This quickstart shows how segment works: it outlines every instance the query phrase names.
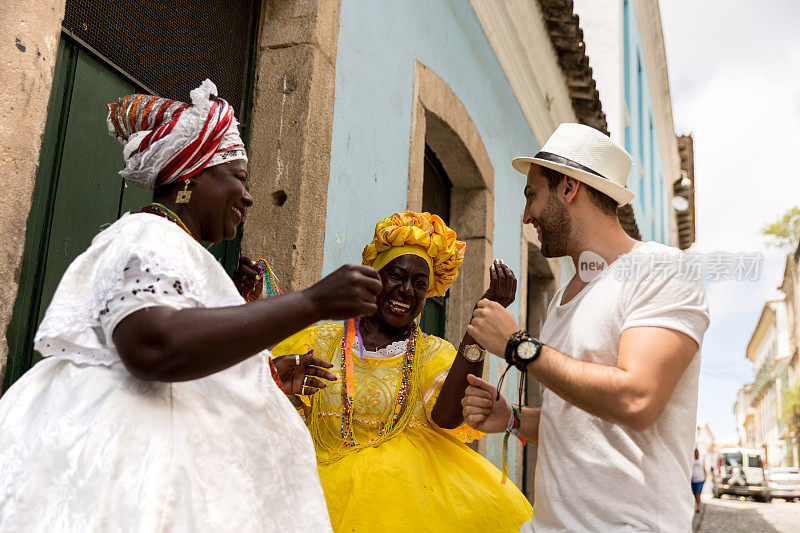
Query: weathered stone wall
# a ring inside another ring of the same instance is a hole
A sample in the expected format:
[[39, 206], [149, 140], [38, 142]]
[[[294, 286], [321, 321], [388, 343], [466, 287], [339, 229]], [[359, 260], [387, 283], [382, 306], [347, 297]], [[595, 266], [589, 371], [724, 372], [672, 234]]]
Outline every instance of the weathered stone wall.
[[339, 25], [339, 0], [267, 0], [265, 6], [260, 37], [249, 149], [251, 174], [250, 187], [255, 203], [244, 222], [243, 253], [251, 257], [264, 257], [269, 260], [284, 290], [299, 290], [319, 280], [322, 269], [334, 99], [336, 49]]
[[0, 331], [4, 332], [0, 340], [0, 383], [4, 376], [8, 353], [5, 331], [10, 321], [16, 295], [25, 240], [26, 223], [30, 208], [46, 119], [60, 33], [60, 26], [64, 14], [65, 0], [4, 0], [0, 4], [0, 188], [0, 305]]

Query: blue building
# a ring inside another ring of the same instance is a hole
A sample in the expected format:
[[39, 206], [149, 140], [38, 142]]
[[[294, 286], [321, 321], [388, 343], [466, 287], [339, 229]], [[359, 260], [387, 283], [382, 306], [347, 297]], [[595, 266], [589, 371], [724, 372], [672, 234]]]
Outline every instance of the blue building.
[[[534, 154], [560, 122], [583, 122], [608, 131], [586, 56], [576, 60], [582, 37], [577, 19], [564, 2], [534, 2], [521, 5], [476, 0], [472, 2], [412, 1], [391, 5], [343, 0], [340, 5], [335, 67], [335, 84], [321, 273], [326, 274], [345, 262], [358, 262], [363, 245], [370, 239], [375, 223], [390, 213], [409, 209], [438, 212], [467, 243], [466, 260], [460, 277], [444, 301], [429, 302], [424, 324], [458, 345], [473, 306], [486, 287], [488, 266], [493, 258], [503, 258], [520, 276], [519, 293], [511, 312], [534, 333], [539, 331], [547, 302], [572, 265], [542, 258], [532, 231], [521, 226], [524, 178], [510, 167], [510, 159], [519, 154]], [[535, 449], [511, 451], [510, 464], [513, 479], [531, 495]], [[483, 439], [477, 448], [499, 467], [501, 463], [501, 437], [492, 435]], [[495, 382], [505, 365], [497, 358], [486, 364], [487, 378]], [[630, 233], [637, 232], [630, 207], [621, 214]], [[531, 404], [539, 401], [539, 386], [530, 384], [526, 393]], [[505, 392], [514, 397], [517, 383], [513, 372]]]
[[[686, 248], [694, 241], [693, 202], [693, 155], [690, 137], [680, 138], [675, 135], [670, 97], [669, 84], [658, 0], [575, 0], [575, 9], [581, 20], [587, 53], [590, 57], [611, 136], [626, 148], [633, 157], [634, 162], [627, 186], [637, 195], [632, 203], [637, 225], [643, 239]], [[686, 201], [672, 199], [678, 195]]]

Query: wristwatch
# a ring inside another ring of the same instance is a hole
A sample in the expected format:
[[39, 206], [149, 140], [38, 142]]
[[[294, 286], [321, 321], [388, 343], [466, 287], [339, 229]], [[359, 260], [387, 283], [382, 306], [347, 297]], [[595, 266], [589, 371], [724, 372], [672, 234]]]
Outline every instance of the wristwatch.
[[528, 365], [538, 358], [544, 345], [524, 330], [520, 330], [512, 335], [507, 344], [505, 352], [505, 358], [508, 364], [516, 367], [521, 371], [525, 371]]
[[476, 344], [468, 344], [463, 347], [460, 351], [461, 355], [468, 361], [474, 363], [480, 362], [484, 360], [486, 353], [485, 349]]

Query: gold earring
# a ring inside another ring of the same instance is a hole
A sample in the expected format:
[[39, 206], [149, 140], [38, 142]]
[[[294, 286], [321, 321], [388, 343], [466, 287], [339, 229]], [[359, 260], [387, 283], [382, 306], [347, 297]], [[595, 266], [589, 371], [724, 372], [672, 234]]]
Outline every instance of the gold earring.
[[189, 203], [192, 193], [188, 188], [190, 183], [190, 179], [185, 181], [185, 186], [183, 190], [178, 192], [176, 199], [176, 203], [180, 203], [181, 204], [185, 203]]

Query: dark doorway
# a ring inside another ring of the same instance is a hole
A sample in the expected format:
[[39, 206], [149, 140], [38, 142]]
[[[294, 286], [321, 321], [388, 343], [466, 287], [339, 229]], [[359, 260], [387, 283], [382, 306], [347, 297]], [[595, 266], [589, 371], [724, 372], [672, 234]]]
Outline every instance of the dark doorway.
[[[450, 224], [450, 208], [452, 184], [433, 150], [426, 144], [425, 149], [422, 203], [422, 211], [438, 215], [446, 224]], [[420, 326], [425, 333], [443, 338], [445, 334], [446, 314], [446, 296], [444, 297], [429, 297], [421, 315]]]

